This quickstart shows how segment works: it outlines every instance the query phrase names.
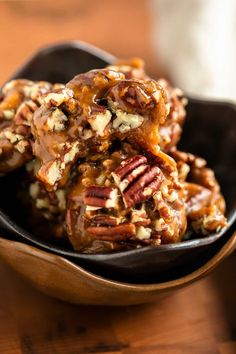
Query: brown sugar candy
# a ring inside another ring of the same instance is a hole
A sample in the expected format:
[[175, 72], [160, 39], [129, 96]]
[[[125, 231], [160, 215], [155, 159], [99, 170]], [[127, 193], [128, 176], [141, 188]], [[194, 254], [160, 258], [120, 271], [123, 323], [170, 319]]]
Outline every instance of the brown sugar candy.
[[[171, 86], [170, 82], [163, 78], [155, 80], [162, 87], [163, 87], [167, 94], [168, 104], [168, 110], [169, 112], [164, 123], [160, 123], [159, 130], [159, 134], [160, 140], [159, 144], [162, 150], [166, 152], [173, 148], [177, 144], [181, 137], [182, 131], [182, 127], [185, 120], [186, 114], [185, 107], [187, 103], [187, 99], [179, 88], [175, 88]], [[127, 79], [150, 80], [150, 78], [145, 72], [145, 67], [144, 63], [141, 59], [135, 58], [128, 61], [119, 61], [116, 65], [112, 65], [108, 66], [108, 68], [116, 71], [123, 72], [126, 78]]]
[[62, 85], [53, 85], [47, 82], [33, 82], [28, 80], [20, 79], [18, 80], [12, 80], [3, 86], [0, 101], [0, 173], [4, 173], [9, 172], [24, 165], [28, 161], [32, 159], [32, 149], [31, 122], [34, 111], [37, 110], [41, 103], [41, 95], [56, 87], [61, 86]]
[[207, 234], [219, 231], [228, 224], [224, 215], [225, 211], [225, 200], [220, 192], [220, 188], [213, 171], [207, 167], [207, 164], [205, 160], [192, 154], [175, 150], [171, 154], [177, 162], [177, 166], [179, 171], [179, 177], [183, 183], [184, 193], [184, 199], [186, 207], [186, 212], [189, 223], [192, 229], [197, 233]]
[[[25, 183], [25, 190], [30, 200], [33, 215], [46, 221], [50, 232], [55, 237], [68, 237], [74, 249], [88, 253], [106, 252], [141, 247], [145, 245], [159, 246], [160, 244], [180, 242], [187, 229], [206, 234], [221, 230], [226, 225], [224, 200], [212, 171], [206, 167], [205, 161], [190, 154], [179, 152], [175, 147], [181, 136], [186, 113], [185, 108], [187, 101], [181, 90], [173, 88], [165, 79], [153, 80], [146, 75], [142, 60], [136, 59], [128, 62], [121, 62], [103, 69], [91, 71], [78, 75], [65, 85], [53, 85], [46, 83], [35, 83], [24, 80], [19, 80], [3, 89], [0, 105], [0, 135], [0, 144], [8, 139], [10, 143], [10, 153], [4, 148], [0, 160], [0, 172], [6, 172], [26, 164], [27, 176]], [[18, 142], [19, 126], [22, 136], [19, 141], [25, 141], [27, 145], [20, 159], [13, 159]], [[1, 112], [12, 109], [12, 114], [5, 113]], [[11, 141], [11, 136], [6, 131], [16, 135]]]
[[126, 80], [124, 74], [103, 68], [103, 70], [93, 70], [87, 73], [79, 75], [69, 82], [64, 89], [52, 92], [44, 96], [44, 102], [34, 115], [32, 127], [32, 132], [35, 138], [34, 153], [42, 164], [37, 177], [46, 184], [49, 189], [57, 188], [58, 185], [63, 185], [67, 179], [72, 165], [79, 158], [87, 158], [90, 154], [106, 152], [115, 140], [125, 140], [144, 149], [148, 149], [156, 155], [160, 151], [158, 129], [160, 122], [164, 123], [167, 113], [167, 98], [164, 90], [153, 80], [144, 81]]
[[86, 162], [78, 166], [79, 175], [75, 180], [70, 192], [67, 197], [68, 203], [66, 218], [67, 233], [74, 248], [86, 252], [96, 252], [100, 250], [109, 250], [138, 247], [145, 245], [159, 245], [163, 243], [171, 243], [180, 241], [186, 229], [186, 221], [185, 206], [183, 200], [183, 190], [175, 178], [175, 174], [170, 174], [165, 161], [158, 165], [154, 159], [140, 154], [129, 146], [126, 142], [121, 149], [105, 156], [101, 156], [95, 161]]

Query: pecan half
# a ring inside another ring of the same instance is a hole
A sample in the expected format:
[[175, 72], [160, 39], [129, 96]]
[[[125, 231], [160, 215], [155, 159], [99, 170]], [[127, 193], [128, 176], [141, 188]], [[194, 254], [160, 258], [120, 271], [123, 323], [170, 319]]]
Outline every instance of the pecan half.
[[121, 162], [121, 164], [112, 174], [113, 177], [120, 190], [123, 191], [134, 179], [148, 168], [147, 164], [146, 166], [147, 161], [146, 157], [145, 157], [141, 155], [137, 155], [135, 156], [127, 159]]
[[84, 204], [87, 205], [96, 207], [107, 208], [114, 208], [117, 206], [118, 200], [118, 192], [117, 188], [110, 187], [96, 186], [90, 186], [85, 189], [84, 196]]
[[126, 207], [132, 207], [137, 204], [149, 199], [159, 188], [163, 179], [163, 174], [158, 166], [150, 166], [146, 164], [147, 160], [145, 156], [138, 155], [124, 161], [121, 166], [116, 169], [112, 174], [115, 181], [122, 193], [124, 203]]
[[120, 218], [104, 214], [97, 214], [91, 218], [91, 221], [92, 225], [100, 225], [111, 226], [115, 226], [119, 225], [120, 221]]
[[133, 224], [129, 223], [125, 223], [123, 224], [111, 227], [106, 226], [94, 227], [89, 227], [86, 229], [86, 233], [92, 237], [100, 240], [109, 241], [120, 241], [125, 240], [133, 236], [135, 236], [136, 230], [135, 226]]

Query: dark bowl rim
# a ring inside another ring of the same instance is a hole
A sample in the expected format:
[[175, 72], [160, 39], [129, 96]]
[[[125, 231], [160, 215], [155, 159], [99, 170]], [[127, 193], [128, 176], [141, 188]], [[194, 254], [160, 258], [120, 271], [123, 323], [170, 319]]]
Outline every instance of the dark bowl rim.
[[112, 64], [116, 61], [116, 57], [106, 51], [95, 46], [96, 45], [89, 44], [83, 41], [79, 40], [70, 40], [66, 41], [61, 41], [55, 42], [52, 44], [45, 45], [41, 47], [26, 60], [22, 63], [20, 67], [15, 71], [7, 81], [8, 81], [15, 78], [16, 77], [20, 77], [19, 73], [23, 70], [21, 69], [31, 64], [36, 58], [41, 56], [42, 55], [46, 54], [51, 51], [64, 49], [71, 48], [77, 48], [81, 50], [83, 50], [90, 54], [95, 56], [100, 59], [107, 62], [108, 63]]
[[[38, 237], [20, 227], [6, 215], [0, 208], [0, 219], [8, 230], [17, 234], [17, 235], [41, 248], [48, 250], [54, 253], [69, 257], [87, 260], [91, 260], [95, 258], [98, 260], [108, 260], [114, 258], [118, 258], [129, 255], [150, 252], [155, 250], [155, 253], [160, 253], [168, 251], [183, 250], [183, 249], [201, 247], [212, 243], [219, 239], [234, 223], [236, 219], [236, 210], [234, 210], [226, 228], [222, 229], [219, 233], [215, 233], [209, 236], [180, 242], [173, 244], [161, 245], [157, 247], [150, 246], [146, 246], [136, 249], [119, 251], [110, 253], [87, 254], [78, 252], [79, 251], [68, 250], [63, 247], [52, 245], [44, 241], [40, 241]], [[79, 40], [71, 40], [67, 41], [57, 42], [54, 44], [44, 46], [37, 50], [29, 59], [24, 62], [18, 70], [12, 75], [12, 79], [19, 76], [20, 71], [26, 66], [30, 65], [36, 58], [50, 51], [66, 48], [77, 48], [86, 51], [102, 60], [112, 64], [116, 61], [116, 57], [109, 53], [95, 46]], [[223, 100], [213, 100], [203, 99], [198, 97], [188, 96], [188, 100], [196, 104], [223, 106], [233, 109], [236, 113], [236, 105], [232, 102], [226, 102]]]

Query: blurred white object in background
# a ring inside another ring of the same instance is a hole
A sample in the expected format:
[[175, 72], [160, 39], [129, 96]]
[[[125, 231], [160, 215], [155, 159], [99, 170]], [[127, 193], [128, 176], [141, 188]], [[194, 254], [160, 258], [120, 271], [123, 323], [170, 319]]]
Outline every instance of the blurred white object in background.
[[167, 72], [173, 82], [184, 90], [189, 94], [213, 98], [236, 100], [236, 0], [150, 0], [151, 12], [153, 19], [152, 25], [155, 48], [163, 69]]

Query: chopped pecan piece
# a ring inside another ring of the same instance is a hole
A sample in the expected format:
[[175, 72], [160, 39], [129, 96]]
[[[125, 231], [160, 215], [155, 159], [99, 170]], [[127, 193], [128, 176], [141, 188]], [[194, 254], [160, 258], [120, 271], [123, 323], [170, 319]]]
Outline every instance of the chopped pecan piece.
[[146, 210], [143, 208], [139, 210], [135, 209], [133, 209], [131, 213], [131, 222], [135, 224], [137, 226], [146, 226], [150, 224], [151, 222], [152, 221], [148, 218]]
[[139, 228], [138, 226], [137, 233], [136, 237], [140, 240], [146, 240], [151, 238], [152, 229], [150, 228], [145, 228], [144, 226], [140, 226]]

